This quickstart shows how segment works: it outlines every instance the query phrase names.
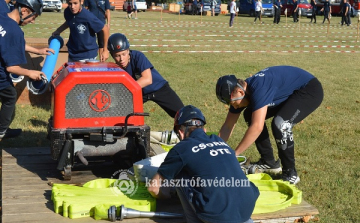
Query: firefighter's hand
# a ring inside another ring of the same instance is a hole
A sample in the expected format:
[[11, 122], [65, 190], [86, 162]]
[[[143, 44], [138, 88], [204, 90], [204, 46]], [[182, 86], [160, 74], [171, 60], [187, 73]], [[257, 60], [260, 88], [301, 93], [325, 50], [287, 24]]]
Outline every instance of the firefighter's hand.
[[43, 55], [50, 55], [52, 54], [50, 53], [55, 54], [55, 51], [53, 49], [49, 48], [43, 48], [38, 50], [38, 54]]
[[28, 77], [34, 80], [41, 80], [41, 76], [45, 76], [43, 72], [35, 70], [29, 70], [28, 75]]
[[101, 59], [100, 57], [101, 62], [105, 62], [109, 57], [109, 51], [104, 49], [103, 54], [102, 52]]
[[61, 33], [57, 30], [53, 32], [52, 35], [53, 36], [59, 36]]

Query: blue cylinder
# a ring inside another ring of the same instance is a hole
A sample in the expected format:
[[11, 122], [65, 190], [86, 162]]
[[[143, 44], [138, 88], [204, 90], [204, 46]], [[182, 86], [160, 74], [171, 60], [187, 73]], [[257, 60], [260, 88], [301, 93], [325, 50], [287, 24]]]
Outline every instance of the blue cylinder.
[[50, 48], [52, 49], [56, 52], [53, 54], [47, 55], [42, 69], [41, 71], [46, 75], [40, 80], [36, 81], [29, 79], [27, 83], [27, 88], [28, 86], [29, 91], [36, 95], [38, 95], [43, 94], [48, 88], [50, 78], [51, 79], [52, 75], [54, 72], [55, 67], [58, 57], [60, 48], [62, 48], [64, 43], [64, 42], [61, 36], [53, 36], [48, 39], [49, 47]]

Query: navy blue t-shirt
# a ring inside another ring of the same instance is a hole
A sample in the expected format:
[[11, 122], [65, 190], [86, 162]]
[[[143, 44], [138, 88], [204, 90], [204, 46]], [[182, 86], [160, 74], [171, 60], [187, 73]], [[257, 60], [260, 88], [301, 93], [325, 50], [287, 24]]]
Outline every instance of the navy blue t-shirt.
[[[208, 136], [202, 129], [195, 129], [188, 138], [180, 142], [172, 148], [159, 168], [157, 172], [167, 180], [178, 179], [184, 175], [192, 177], [193, 182], [189, 182], [190, 188], [193, 193], [192, 199], [192, 203], [196, 210], [196, 214], [202, 219], [211, 222], [234, 223], [244, 222], [250, 218], [255, 206], [256, 201], [259, 195], [259, 191], [257, 187], [249, 181], [241, 169], [234, 152], [221, 138], [215, 135]], [[243, 184], [239, 183], [234, 182], [243, 182]]]
[[84, 5], [84, 6], [88, 8], [90, 12], [91, 12], [104, 23], [105, 23], [105, 12], [110, 9], [110, 5], [109, 0], [85, 0]]
[[[253, 112], [267, 105], [270, 107], [276, 106], [285, 101], [296, 90], [303, 88], [311, 79], [315, 78], [312, 74], [302, 69], [296, 67], [288, 66], [272, 66], [274, 67], [269, 67], [257, 73], [251, 77], [246, 79], [247, 87], [247, 95], [250, 100], [249, 108], [250, 106]], [[234, 107], [230, 105], [230, 112], [235, 113], [239, 113], [245, 108], [234, 109]]]
[[315, 0], [313, 0], [312, 2], [311, 0], [311, 5], [313, 9], [314, 10], [318, 9], [317, 8]]
[[323, 6], [324, 10], [324, 11], [329, 12], [330, 11], [330, 7], [331, 5], [329, 1], [325, 1]]
[[281, 2], [277, 1], [273, 4], [277, 6], [277, 10], [278, 9], [282, 8], [279, 6], [281, 6]]
[[293, 8], [294, 11], [297, 7], [298, 5], [298, 2], [296, 1], [294, 1]]
[[13, 84], [8, 72], [6, 71], [6, 67], [13, 66], [17, 66], [22, 64], [26, 64], [27, 62], [25, 55], [25, 41], [23, 32], [16, 22], [7, 15], [8, 14], [2, 13], [4, 14], [0, 14], [0, 90], [4, 89]]
[[2, 14], [9, 13], [10, 11], [9, 7], [8, 6], [4, 0], [0, 0], [0, 14]]
[[142, 89], [143, 95], [148, 94], [154, 92], [158, 90], [166, 84], [167, 82], [159, 73], [153, 66], [151, 63], [143, 53], [135, 50], [130, 50], [130, 62], [129, 64], [124, 70], [129, 74], [136, 80], [140, 78], [141, 74], [144, 70], [149, 69], [151, 70], [152, 78], [152, 84], [151, 84], [147, 86]]
[[64, 12], [64, 17], [68, 26], [70, 30], [70, 34], [69, 39], [67, 45], [68, 49], [69, 57], [70, 58], [75, 61], [89, 58], [93, 58], [97, 56], [98, 46], [96, 40], [96, 33], [100, 32], [103, 28], [105, 24], [102, 22], [93, 14], [84, 8], [77, 14], [72, 14], [69, 8], [66, 8]]

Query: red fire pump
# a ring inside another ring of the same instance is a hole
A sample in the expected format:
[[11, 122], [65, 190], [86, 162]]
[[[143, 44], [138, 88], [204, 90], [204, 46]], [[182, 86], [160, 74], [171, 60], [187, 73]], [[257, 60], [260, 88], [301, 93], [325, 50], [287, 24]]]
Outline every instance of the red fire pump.
[[88, 165], [89, 161], [99, 158], [119, 156], [131, 164], [148, 156], [150, 152], [150, 127], [144, 124], [144, 117], [149, 115], [143, 112], [142, 89], [130, 75], [113, 63], [89, 62], [85, 63], [77, 62], [67, 62], [51, 77], [52, 114], [48, 124], [48, 132], [51, 143], [51, 154], [53, 159], [58, 161], [57, 169], [64, 171], [64, 180], [71, 180], [71, 170], [75, 164], [83, 164]]

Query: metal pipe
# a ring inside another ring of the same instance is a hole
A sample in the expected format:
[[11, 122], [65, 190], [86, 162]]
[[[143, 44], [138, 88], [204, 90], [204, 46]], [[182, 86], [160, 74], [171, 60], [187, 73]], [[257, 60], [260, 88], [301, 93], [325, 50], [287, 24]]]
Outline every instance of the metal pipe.
[[114, 139], [116, 140], [112, 143], [107, 143], [94, 141], [80, 140], [76, 139], [72, 141], [74, 141], [74, 153], [80, 158], [88, 156], [110, 156], [114, 155], [120, 151], [127, 150], [132, 151], [135, 147], [136, 146], [131, 138], [125, 137], [120, 139]]
[[140, 211], [133, 209], [124, 207], [124, 205], [120, 205], [120, 215], [118, 218], [116, 215], [116, 206], [111, 206], [108, 211], [108, 218], [113, 222], [117, 220], [118, 220], [122, 221], [123, 219], [134, 218], [139, 218], [143, 217], [150, 218], [154, 217], [165, 218], [182, 218], [183, 214], [174, 213], [166, 212], [152, 212]]

